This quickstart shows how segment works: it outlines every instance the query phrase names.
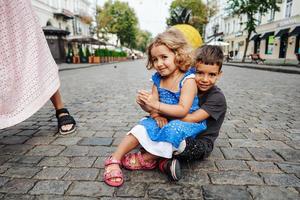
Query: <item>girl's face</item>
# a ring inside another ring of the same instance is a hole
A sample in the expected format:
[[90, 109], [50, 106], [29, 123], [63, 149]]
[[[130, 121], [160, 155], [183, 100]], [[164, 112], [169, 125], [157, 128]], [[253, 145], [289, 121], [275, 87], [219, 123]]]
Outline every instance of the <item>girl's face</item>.
[[172, 74], [176, 71], [179, 70], [175, 64], [174, 62], [175, 58], [175, 54], [167, 47], [164, 45], [160, 45], [156, 46], [153, 46], [151, 50], [152, 62], [155, 69], [161, 76], [168, 76]]

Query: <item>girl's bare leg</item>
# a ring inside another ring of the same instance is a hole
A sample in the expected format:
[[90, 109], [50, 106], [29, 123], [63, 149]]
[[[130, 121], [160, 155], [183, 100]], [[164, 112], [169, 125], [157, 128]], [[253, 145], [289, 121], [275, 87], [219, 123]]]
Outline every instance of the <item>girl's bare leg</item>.
[[[131, 134], [125, 136], [117, 148], [117, 150], [112, 154], [112, 158], [119, 160], [121, 160], [125, 154], [129, 152], [135, 148], [139, 145], [139, 141]], [[147, 152], [146, 152], [142, 154], [145, 161], [157, 159], [159, 157]]]
[[[139, 144], [138, 140], [131, 134], [127, 135], [126, 136], [123, 140], [122, 140], [117, 149], [112, 155], [112, 159], [113, 158], [117, 160], [121, 160], [125, 154], [129, 152], [138, 146]], [[146, 162], [149, 161], [155, 160], [159, 157], [147, 152], [143, 152], [142, 155], [144, 159]], [[137, 162], [136, 164], [139, 165], [141, 164]]]
[[139, 144], [138, 140], [131, 134], [127, 135], [126, 135], [118, 146], [116, 151], [112, 154], [112, 158], [119, 160], [121, 160], [125, 154], [129, 152], [138, 146]]
[[143, 153], [143, 157], [145, 161], [150, 161], [158, 159], [159, 157], [148, 152], [144, 152], [146, 153]]
[[[125, 154], [129, 152], [139, 145], [139, 143], [137, 139], [131, 134], [127, 135], [126, 135], [118, 146], [116, 151], [112, 154], [112, 158], [117, 160], [121, 160]], [[120, 166], [117, 164], [111, 164], [107, 166], [105, 170], [108, 172], [116, 170], [120, 170]], [[116, 179], [112, 179], [112, 181], [116, 182], [120, 182], [122, 180], [119, 178], [114, 178]]]

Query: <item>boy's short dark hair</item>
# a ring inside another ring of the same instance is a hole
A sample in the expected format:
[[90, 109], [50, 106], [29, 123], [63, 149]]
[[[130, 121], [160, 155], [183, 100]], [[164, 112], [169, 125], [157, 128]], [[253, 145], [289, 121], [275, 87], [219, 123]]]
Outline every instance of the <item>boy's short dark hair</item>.
[[207, 65], [215, 65], [215, 64], [219, 66], [219, 71], [221, 71], [223, 60], [224, 57], [222, 49], [220, 46], [212, 45], [204, 45], [196, 50], [195, 53], [195, 59], [196, 63], [199, 62], [203, 63]]

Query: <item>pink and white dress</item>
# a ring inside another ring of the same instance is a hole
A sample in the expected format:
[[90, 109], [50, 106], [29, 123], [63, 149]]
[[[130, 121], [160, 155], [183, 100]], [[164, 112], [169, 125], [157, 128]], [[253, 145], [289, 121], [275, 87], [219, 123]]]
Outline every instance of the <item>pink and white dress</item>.
[[46, 41], [45, 37], [36, 17], [35, 17], [29, 0], [0, 0], [0, 129], [12, 126], [28, 118], [41, 108], [58, 89], [60, 84], [58, 74], [58, 68], [52, 56]]

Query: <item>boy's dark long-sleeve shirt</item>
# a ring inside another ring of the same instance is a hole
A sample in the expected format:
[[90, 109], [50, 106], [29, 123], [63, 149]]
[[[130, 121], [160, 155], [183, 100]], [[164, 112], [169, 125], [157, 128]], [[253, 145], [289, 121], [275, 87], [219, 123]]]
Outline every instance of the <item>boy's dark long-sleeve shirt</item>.
[[200, 160], [209, 156], [213, 149], [215, 141], [219, 134], [220, 129], [224, 120], [227, 107], [226, 100], [224, 95], [221, 90], [217, 86], [213, 86], [210, 90], [203, 94], [199, 93], [199, 97], [201, 109], [205, 110], [210, 116], [206, 121], [207, 123], [207, 130], [200, 134], [195, 138], [186, 138], [186, 146], [183, 152], [175, 157], [186, 160]]

